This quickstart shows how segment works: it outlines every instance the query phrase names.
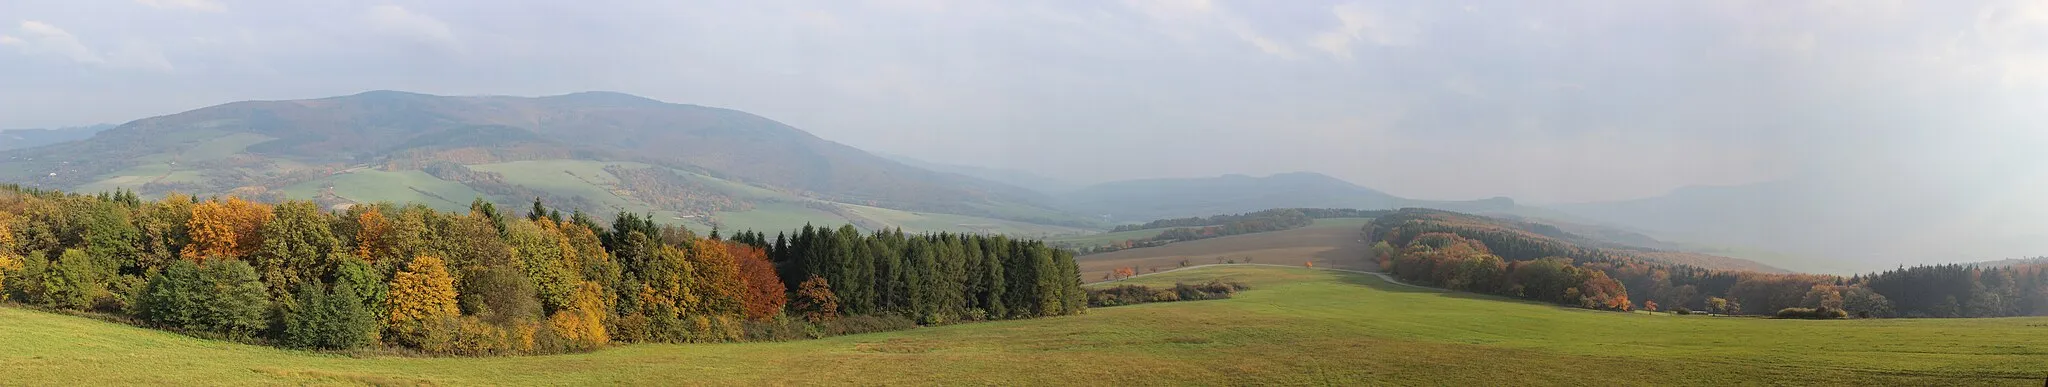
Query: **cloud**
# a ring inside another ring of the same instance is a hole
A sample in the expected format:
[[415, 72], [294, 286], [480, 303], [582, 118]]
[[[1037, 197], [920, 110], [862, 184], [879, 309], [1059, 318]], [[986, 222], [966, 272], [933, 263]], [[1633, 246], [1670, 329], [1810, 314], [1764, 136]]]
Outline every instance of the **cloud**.
[[[1353, 59], [1352, 47], [1359, 42], [1366, 42], [1383, 46], [1399, 46], [1415, 44], [1420, 33], [1419, 28], [1413, 25], [1396, 22], [1359, 3], [1348, 3], [1333, 6], [1331, 12], [1340, 23], [1336, 28], [1316, 36], [1307, 44], [1341, 59]], [[1464, 9], [1471, 12], [1469, 6]]]
[[214, 0], [136, 0], [136, 3], [155, 8], [162, 9], [181, 9], [211, 12], [223, 12], [227, 10], [226, 5]]
[[49, 23], [31, 20], [22, 22], [19, 27], [20, 36], [0, 35], [0, 46], [14, 46], [23, 54], [56, 56], [78, 63], [102, 68], [165, 71], [173, 70], [174, 65], [155, 47], [142, 41], [132, 41], [111, 52], [100, 52], [88, 46], [70, 32]]
[[79, 39], [66, 30], [44, 22], [29, 20], [20, 23], [18, 29], [22, 36], [8, 36], [0, 42], [6, 45], [18, 47], [24, 54], [37, 55], [56, 55], [80, 63], [98, 65], [106, 64], [106, 60], [81, 43]]
[[369, 8], [366, 18], [373, 31], [388, 34], [406, 36], [432, 43], [454, 45], [458, 40], [447, 23], [428, 15], [412, 11], [396, 5], [380, 5]]
[[1299, 57], [1292, 48], [1277, 40], [1268, 37], [1243, 18], [1206, 0], [1144, 1], [1133, 0], [1124, 2], [1128, 7], [1164, 25], [1168, 34], [1199, 42], [1200, 38], [1192, 36], [1203, 30], [1218, 29], [1243, 43], [1248, 44], [1267, 54], [1288, 59]]

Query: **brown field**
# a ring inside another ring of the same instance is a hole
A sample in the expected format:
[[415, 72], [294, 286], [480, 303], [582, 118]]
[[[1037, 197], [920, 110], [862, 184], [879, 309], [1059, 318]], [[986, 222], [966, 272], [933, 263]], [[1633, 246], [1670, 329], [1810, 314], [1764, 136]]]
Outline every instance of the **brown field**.
[[1238, 235], [1083, 256], [1077, 258], [1083, 280], [1089, 282], [1102, 281], [1107, 274], [1120, 267], [1134, 267], [1139, 274], [1177, 268], [1183, 259], [1191, 265], [1217, 263], [1218, 258], [1245, 263], [1249, 257], [1252, 263], [1300, 265], [1312, 261], [1316, 267], [1376, 271], [1377, 264], [1366, 258], [1368, 250], [1356, 225], [1337, 225], [1319, 225], [1283, 231]]

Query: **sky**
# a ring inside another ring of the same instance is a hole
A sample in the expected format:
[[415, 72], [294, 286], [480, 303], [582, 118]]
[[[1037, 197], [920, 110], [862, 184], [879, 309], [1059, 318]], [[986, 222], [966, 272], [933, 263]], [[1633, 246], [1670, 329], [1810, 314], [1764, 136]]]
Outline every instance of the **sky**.
[[1409, 198], [1464, 199], [1506, 196], [1533, 203], [1591, 202], [1656, 196], [1680, 187], [1821, 178], [1844, 193], [1874, 191], [1998, 219], [2005, 228], [2040, 227], [2047, 195], [2048, 103], [2048, 3], [2036, 1], [1506, 1], [744, 1], [467, 1], [0, 0], [0, 128], [53, 127], [130, 120], [240, 100], [317, 98], [385, 88], [445, 95], [548, 95], [599, 89], [756, 113], [854, 147], [945, 163], [1018, 169], [1074, 181], [1316, 171]]

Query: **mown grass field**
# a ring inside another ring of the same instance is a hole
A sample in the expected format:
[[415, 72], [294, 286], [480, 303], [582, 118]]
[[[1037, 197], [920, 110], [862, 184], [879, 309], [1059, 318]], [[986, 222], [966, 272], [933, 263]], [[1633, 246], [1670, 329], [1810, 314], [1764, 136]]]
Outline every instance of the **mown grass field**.
[[577, 355], [495, 358], [353, 358], [216, 342], [79, 318], [0, 307], [0, 382], [31, 385], [180, 384], [238, 385], [257, 384], [563, 384], [758, 385], [762, 384], [1023, 385], [1669, 385], [1785, 384], [1794, 385], [2039, 385], [2048, 374], [2048, 318], [1798, 321], [1589, 311], [1393, 285], [1366, 275], [1283, 267], [1223, 266], [1146, 276], [1127, 281], [1154, 284], [1222, 278], [1246, 282], [1255, 287], [1233, 299], [1094, 309], [1080, 316], [948, 326], [795, 342], [692, 345], [632, 345]]

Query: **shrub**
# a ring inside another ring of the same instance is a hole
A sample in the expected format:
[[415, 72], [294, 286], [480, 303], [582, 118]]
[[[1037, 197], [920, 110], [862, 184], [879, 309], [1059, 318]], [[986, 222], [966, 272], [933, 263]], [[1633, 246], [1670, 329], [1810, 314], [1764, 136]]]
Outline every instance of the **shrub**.
[[846, 316], [820, 324], [825, 334], [829, 336], [905, 330], [917, 327], [917, 321], [904, 316], [890, 314], [892, 315], [864, 315]]
[[97, 300], [107, 295], [105, 279], [112, 273], [104, 273], [83, 250], [71, 249], [65, 251], [49, 269], [43, 272], [41, 284], [42, 303], [54, 307], [83, 310], [92, 307]]
[[251, 266], [238, 260], [212, 260], [203, 265], [180, 259], [151, 278], [140, 293], [133, 308], [143, 320], [155, 325], [196, 332], [209, 332], [237, 336], [252, 334], [266, 326], [270, 303], [264, 286]]
[[1681, 307], [1674, 307], [1669, 310], [1680, 315], [1688, 315], [1694, 312], [1688, 308], [1680, 306]]
[[1235, 292], [1249, 288], [1245, 284], [1234, 282], [1211, 281], [1207, 283], [1193, 285], [1182, 283], [1168, 289], [1154, 289], [1139, 285], [1122, 285], [1113, 287], [1096, 289], [1086, 289], [1089, 307], [1100, 307], [1141, 304], [1139, 303], [1187, 301], [1230, 298]]
[[282, 343], [287, 346], [302, 348], [331, 349], [349, 349], [361, 347], [370, 343], [377, 328], [375, 316], [365, 307], [363, 297], [358, 294], [354, 284], [336, 284], [332, 292], [324, 291], [318, 281], [301, 283], [296, 297], [297, 303], [296, 310], [285, 313]]
[[1848, 314], [1844, 310], [1829, 307], [1811, 308], [1804, 308], [1794, 307], [1781, 309], [1775, 314], [1774, 318], [1785, 319], [1838, 319], [1847, 318]]

